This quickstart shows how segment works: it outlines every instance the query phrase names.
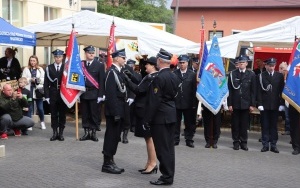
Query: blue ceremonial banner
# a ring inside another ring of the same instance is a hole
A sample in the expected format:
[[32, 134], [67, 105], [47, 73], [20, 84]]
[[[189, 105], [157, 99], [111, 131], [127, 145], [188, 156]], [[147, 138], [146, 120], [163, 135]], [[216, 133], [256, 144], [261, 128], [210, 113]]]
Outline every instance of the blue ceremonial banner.
[[85, 84], [83, 72], [81, 64], [80, 56], [78, 48], [78, 43], [76, 37], [76, 32], [72, 31], [68, 45], [67, 51], [66, 54], [66, 60], [63, 74], [62, 78], [60, 92], [61, 90], [61, 96], [66, 105], [67, 105], [70, 109], [84, 90], [85, 92]]
[[0, 45], [17, 46], [35, 46], [36, 44], [36, 38], [35, 34], [18, 28], [12, 25], [2, 18], [0, 16]]
[[196, 94], [197, 98], [201, 101], [203, 105], [209, 109], [213, 114], [217, 114], [219, 111], [223, 102], [228, 96], [228, 91], [227, 80], [223, 63], [220, 52], [218, 41], [216, 36], [214, 36], [212, 42], [206, 61], [202, 62], [204, 67], [202, 73], [199, 84], [198, 85]]
[[282, 97], [300, 113], [300, 44], [298, 40], [295, 43], [292, 55], [292, 61], [290, 65], [290, 69], [289, 69], [287, 77], [285, 86], [283, 92]]
[[202, 56], [199, 68], [199, 71], [198, 78], [202, 79], [201, 78], [202, 74], [205, 64], [206, 61], [208, 56], [208, 49], [206, 43], [207, 42], [204, 42], [204, 46], [202, 47], [204, 47]]

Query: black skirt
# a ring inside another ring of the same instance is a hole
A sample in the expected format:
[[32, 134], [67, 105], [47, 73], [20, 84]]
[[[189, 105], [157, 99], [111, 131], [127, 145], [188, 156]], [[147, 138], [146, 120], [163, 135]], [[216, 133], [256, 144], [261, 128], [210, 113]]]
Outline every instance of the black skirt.
[[136, 122], [134, 135], [137, 137], [142, 137], [146, 138], [151, 137], [151, 133], [150, 129], [148, 130], [144, 130], [143, 125], [144, 121], [143, 123], [143, 118], [136, 117]]

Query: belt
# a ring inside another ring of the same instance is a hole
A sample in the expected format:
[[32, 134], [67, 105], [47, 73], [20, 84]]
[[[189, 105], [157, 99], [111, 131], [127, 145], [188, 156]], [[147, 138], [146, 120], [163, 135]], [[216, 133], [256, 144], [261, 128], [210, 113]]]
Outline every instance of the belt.
[[96, 90], [98, 88], [92, 87], [86, 87], [86, 91]]

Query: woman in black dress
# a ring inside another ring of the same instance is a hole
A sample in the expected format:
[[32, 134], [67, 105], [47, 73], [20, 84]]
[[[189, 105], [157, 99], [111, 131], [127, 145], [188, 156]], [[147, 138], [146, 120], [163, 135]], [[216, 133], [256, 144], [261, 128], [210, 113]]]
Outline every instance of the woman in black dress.
[[157, 66], [157, 59], [154, 57], [150, 57], [150, 58], [146, 60], [146, 64], [145, 66], [147, 74], [140, 83], [139, 85], [134, 84], [134, 83], [129, 80], [127, 82], [129, 89], [133, 91], [136, 95], [135, 102], [134, 115], [135, 113], [136, 119], [135, 136], [140, 137], [144, 137], [146, 144], [148, 157], [147, 162], [144, 169], [138, 170], [143, 174], [148, 174], [157, 173], [158, 168], [156, 164], [156, 154], [150, 130], [149, 128], [144, 126], [144, 119], [147, 100], [147, 94], [150, 86], [153, 80], [156, 76], [158, 74], [156, 64]]

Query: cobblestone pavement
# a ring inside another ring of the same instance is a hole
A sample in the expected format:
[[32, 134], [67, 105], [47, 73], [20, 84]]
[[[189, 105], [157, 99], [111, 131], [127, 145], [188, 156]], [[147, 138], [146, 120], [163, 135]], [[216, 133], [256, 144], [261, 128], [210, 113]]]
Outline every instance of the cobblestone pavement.
[[[99, 142], [87, 141], [81, 142], [75, 140], [75, 123], [68, 122], [65, 131], [65, 142], [56, 141], [49, 142], [52, 133], [49, 123], [46, 130], [42, 130], [35, 126], [32, 131], [29, 132], [29, 136], [23, 136], [19, 137], [9, 136], [9, 140], [0, 140], [0, 145], [5, 145], [6, 149], [6, 156], [0, 159], [0, 187], [3, 188], [59, 188], [80, 188], [78, 187], [87, 188], [130, 187], [137, 188], [156, 187], [148, 183], [151, 180], [156, 180], [160, 174], [143, 175], [137, 172], [137, 170], [144, 167], [146, 160], [146, 152], [144, 139], [134, 137], [133, 133], [129, 133], [129, 144], [124, 144], [120, 143], [115, 160], [118, 166], [125, 168], [125, 172], [120, 175], [102, 173], [101, 169], [103, 158], [101, 153], [102, 149], [105, 126], [102, 126], [102, 131], [98, 132]], [[232, 148], [232, 143], [230, 129], [223, 129], [221, 135], [218, 145], [218, 149], [208, 149], [204, 148], [203, 130], [199, 127], [195, 136], [195, 148], [190, 148], [186, 146], [182, 136], [179, 146], [176, 146], [176, 168], [174, 184], [170, 187], [177, 187], [196, 188], [201, 187], [206, 188], [227, 188], [242, 187], [246, 188], [263, 187], [269, 188], [278, 187], [295, 188], [300, 186], [300, 155], [294, 156], [291, 153], [292, 149], [289, 143], [290, 137], [279, 135], [278, 149], [281, 151], [277, 154], [271, 152], [261, 153], [260, 150], [262, 146], [258, 141], [260, 134], [256, 132], [249, 132], [248, 152], [241, 150], [235, 152]], [[80, 136], [84, 133], [80, 128]]]

